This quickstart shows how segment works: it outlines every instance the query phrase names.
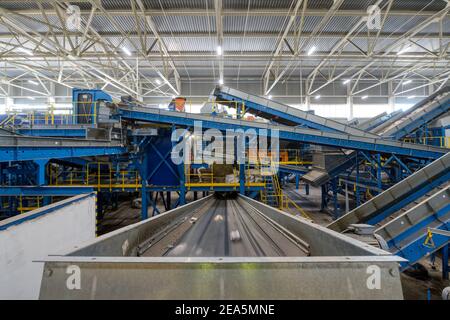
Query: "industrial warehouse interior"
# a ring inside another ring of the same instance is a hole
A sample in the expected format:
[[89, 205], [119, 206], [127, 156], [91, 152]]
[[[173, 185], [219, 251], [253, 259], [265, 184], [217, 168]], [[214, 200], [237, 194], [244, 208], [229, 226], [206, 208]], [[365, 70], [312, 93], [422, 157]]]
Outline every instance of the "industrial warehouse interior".
[[[131, 300], [190, 301], [191, 306], [181, 302], [170, 311], [174, 316], [255, 315], [280, 315], [282, 306], [269, 301], [281, 300], [450, 300], [449, 262], [450, 221], [450, 0], [43, 0], [1, 0], [0, 13], [0, 300]], [[192, 302], [203, 301], [243, 301], [214, 308]]]

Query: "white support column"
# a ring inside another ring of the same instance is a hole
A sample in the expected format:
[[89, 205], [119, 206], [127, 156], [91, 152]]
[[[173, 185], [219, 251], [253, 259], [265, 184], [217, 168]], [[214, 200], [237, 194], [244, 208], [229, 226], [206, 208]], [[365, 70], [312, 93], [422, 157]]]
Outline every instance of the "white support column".
[[347, 98], [348, 115], [348, 120], [352, 120], [354, 118], [354, 114], [353, 97], [350, 95], [348, 95]]
[[310, 97], [311, 96], [307, 95], [306, 94], [305, 99], [306, 110], [309, 111], [311, 110], [310, 103]]
[[56, 102], [55, 97], [55, 83], [50, 81], [48, 90], [49, 88], [50, 93], [47, 97], [47, 101], [48, 107], [53, 108], [54, 108]]
[[12, 87], [8, 84], [7, 89], [8, 94], [5, 98], [5, 111], [9, 111], [12, 110], [14, 103], [14, 99], [10, 97], [11, 93], [11, 91]]
[[351, 81], [347, 83], [347, 99], [346, 103], [348, 110], [348, 120], [352, 120], [354, 117], [353, 97], [351, 94]]
[[391, 113], [395, 111], [395, 97], [393, 94], [393, 85], [392, 81], [389, 81], [388, 84], [388, 100], [389, 112]]

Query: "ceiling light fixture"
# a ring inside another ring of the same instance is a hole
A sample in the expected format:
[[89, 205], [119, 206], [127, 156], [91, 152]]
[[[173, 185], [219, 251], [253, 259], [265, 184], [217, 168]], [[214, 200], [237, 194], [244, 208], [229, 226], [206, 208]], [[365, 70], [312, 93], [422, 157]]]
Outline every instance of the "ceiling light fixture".
[[22, 47], [18, 47], [18, 50], [28, 55], [32, 56], [34, 55], [32, 51], [28, 49]]
[[32, 80], [28, 80], [28, 83], [32, 84], [36, 86], [38, 85], [38, 82]]
[[319, 100], [321, 97], [321, 95], [317, 95], [313, 98], [316, 100]]
[[308, 50], [307, 55], [309, 56], [313, 54], [316, 50], [317, 49], [316, 46], [313, 46]]
[[397, 55], [400, 55], [410, 50], [411, 48], [411, 46], [407, 46], [403, 47], [399, 52], [398, 50]]
[[222, 55], [222, 47], [221, 46], [217, 46], [217, 55], [220, 55], [218, 56]]
[[129, 56], [131, 56], [132, 55], [129, 49], [125, 47], [123, 47], [121, 48], [123, 52]]
[[407, 80], [403, 82], [403, 85], [406, 85], [412, 82], [412, 80]]
[[368, 98], [368, 97], [369, 96], [365, 95], [360, 98], [363, 100], [364, 100]]
[[350, 79], [347, 79], [343, 81], [344, 86], [345, 85], [349, 83], [350, 81]]

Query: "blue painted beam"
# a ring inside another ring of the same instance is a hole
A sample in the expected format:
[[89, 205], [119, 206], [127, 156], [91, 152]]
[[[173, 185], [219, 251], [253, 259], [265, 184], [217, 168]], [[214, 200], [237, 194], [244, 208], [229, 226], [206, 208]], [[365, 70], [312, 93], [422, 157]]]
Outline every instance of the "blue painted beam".
[[67, 129], [47, 128], [45, 129], [18, 129], [17, 132], [21, 134], [31, 136], [54, 137], [86, 137], [86, 129], [81, 128], [73, 129]]
[[69, 147], [71, 146], [63, 147], [35, 147], [31, 146], [9, 147], [4, 147], [0, 146], [0, 162], [17, 161], [22, 161], [42, 159], [50, 159], [54, 158], [59, 159], [63, 158], [84, 157], [89, 156], [112, 155], [127, 153], [127, 148], [117, 146], [111, 147], [102, 147], [98, 146], [94, 147]]
[[[208, 191], [229, 192], [239, 192], [240, 190], [239, 186], [235, 187], [218, 186], [212, 187], [199, 187], [191, 186], [185, 190], [188, 192], [191, 191]], [[257, 186], [247, 187], [246, 185], [245, 190], [246, 192], [259, 191], [264, 189], [265, 188], [261, 186]]]
[[[324, 135], [320, 131], [304, 129], [296, 129], [284, 130], [282, 126], [277, 126], [280, 140], [288, 140], [321, 145], [357, 150], [394, 154], [419, 158], [432, 159], [437, 159], [447, 152], [448, 150], [444, 148], [427, 149], [411, 144], [402, 143], [402, 147], [397, 147], [397, 143], [380, 139], [363, 138], [355, 136], [340, 134]], [[224, 131], [228, 129], [236, 130], [241, 129], [247, 130], [248, 129], [261, 130], [261, 124], [254, 124], [249, 121], [226, 121], [219, 118], [214, 122], [214, 118], [191, 114], [187, 117], [175, 112], [169, 112], [161, 113], [161, 111], [153, 112], [147, 112], [125, 109], [120, 109], [119, 114], [122, 118], [143, 121], [172, 124], [187, 126], [194, 126], [194, 121], [201, 121], [203, 128], [213, 128]], [[267, 130], [268, 135], [271, 136], [271, 130]]]
[[291, 173], [298, 175], [302, 175], [305, 174], [309, 171], [307, 168], [298, 166], [288, 165], [289, 166], [283, 165], [279, 165], [278, 169], [280, 172]]

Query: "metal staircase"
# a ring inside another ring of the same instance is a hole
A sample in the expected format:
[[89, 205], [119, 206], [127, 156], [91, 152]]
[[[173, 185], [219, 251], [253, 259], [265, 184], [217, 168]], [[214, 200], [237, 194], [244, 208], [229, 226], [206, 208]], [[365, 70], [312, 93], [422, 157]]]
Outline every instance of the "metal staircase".
[[261, 193], [261, 199], [264, 203], [273, 207], [282, 208], [281, 194], [281, 190], [278, 179], [277, 175], [274, 171], [272, 167], [270, 166], [261, 167], [261, 174], [263, 181], [265, 184], [265, 189]]

